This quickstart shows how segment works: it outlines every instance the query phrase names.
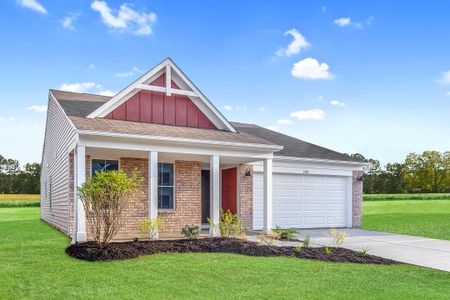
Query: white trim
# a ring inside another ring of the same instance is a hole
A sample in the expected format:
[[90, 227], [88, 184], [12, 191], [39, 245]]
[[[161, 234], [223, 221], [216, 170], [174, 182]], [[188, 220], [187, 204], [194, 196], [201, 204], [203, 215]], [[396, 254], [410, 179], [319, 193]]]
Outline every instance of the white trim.
[[107, 132], [96, 131], [88, 130], [78, 130], [79, 135], [80, 134], [96, 136], [113, 137], [123, 138], [138, 139], [158, 141], [176, 142], [183, 143], [203, 144], [212, 145], [226, 146], [255, 149], [259, 149], [279, 151], [284, 147], [276, 145], [258, 144], [237, 142], [227, 142], [210, 140], [202, 139], [184, 138], [164, 136], [158, 136], [135, 134], [130, 134]]
[[[148, 187], [151, 191], [147, 193], [148, 195], [148, 204], [149, 220], [155, 220], [158, 216], [158, 152], [152, 151], [148, 153]], [[153, 233], [157, 239], [158, 237], [158, 232]]]
[[171, 77], [172, 79], [171, 73], [171, 69], [170, 65], [166, 65], [165, 67], [166, 75], [166, 94], [167, 96], [171, 96]]
[[272, 232], [273, 213], [272, 188], [273, 190], [272, 167], [272, 159], [264, 159], [264, 166], [263, 189], [263, 232], [267, 234]]
[[[228, 121], [186, 76], [175, 64], [170, 58], [167, 58], [117, 94], [104, 104], [87, 116], [87, 118], [104, 117], [139, 91], [140, 85], [146, 83], [158, 75], [162, 74], [163, 70], [169, 70], [170, 76], [165, 77], [167, 82], [168, 77], [172, 80], [174, 78], [171, 72], [174, 71], [188, 87], [192, 90], [195, 95], [194, 99], [191, 99], [194, 103], [213, 123], [218, 128], [233, 132], [237, 132]], [[164, 91], [167, 95], [175, 91], [171, 88], [171, 84], [165, 86]], [[205, 107], [201, 107], [202, 103]]]
[[288, 161], [309, 162], [326, 163], [337, 164], [348, 165], [363, 166], [367, 166], [371, 164], [364, 162], [349, 161], [331, 160], [327, 159], [307, 158], [294, 157], [284, 156], [274, 156], [274, 160], [284, 161]]
[[[75, 209], [74, 207], [75, 214], [76, 230], [74, 233], [74, 242], [82, 242], [87, 241], [86, 220], [85, 210], [80, 198], [77, 190], [74, 198], [75, 202]], [[86, 181], [86, 164], [85, 147], [78, 145], [76, 155], [76, 186], [79, 187]]]
[[[164, 87], [149, 85], [141, 84], [137, 84], [136, 87], [137, 89], [151, 91], [166, 93], [167, 93], [167, 89]], [[186, 90], [171, 88], [171, 94], [186, 95], [184, 96], [194, 97], [198, 97], [198, 95], [194, 92]]]
[[353, 176], [347, 178], [346, 189], [346, 221], [347, 227], [352, 228], [353, 226]]

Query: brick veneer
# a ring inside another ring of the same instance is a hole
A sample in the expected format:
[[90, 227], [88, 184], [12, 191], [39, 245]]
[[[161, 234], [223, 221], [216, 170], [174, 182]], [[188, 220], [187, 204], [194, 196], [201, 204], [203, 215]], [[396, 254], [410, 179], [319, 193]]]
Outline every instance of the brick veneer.
[[[240, 166], [239, 170], [240, 178], [239, 176], [240, 182], [239, 188], [240, 200], [239, 204], [240, 210], [240, 217], [244, 227], [247, 230], [253, 230], [253, 165], [244, 164]], [[250, 172], [251, 176], [246, 176], [246, 172]]]
[[353, 171], [352, 184], [352, 208], [353, 216], [352, 214], [353, 227], [361, 227], [362, 223], [362, 204], [363, 186], [363, 182], [361, 179], [363, 172], [361, 171]]
[[180, 233], [182, 228], [187, 224], [201, 225], [201, 169], [200, 162], [192, 161], [175, 161], [175, 211], [160, 211], [159, 214], [166, 224], [163, 232], [171, 232]]

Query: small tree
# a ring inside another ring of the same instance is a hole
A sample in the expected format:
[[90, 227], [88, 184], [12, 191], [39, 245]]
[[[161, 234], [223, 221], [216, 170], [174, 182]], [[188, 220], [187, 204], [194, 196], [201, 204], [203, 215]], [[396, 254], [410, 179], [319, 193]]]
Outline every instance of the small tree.
[[114, 238], [123, 224], [124, 218], [124, 211], [133, 197], [141, 183], [142, 179], [138, 179], [135, 173], [129, 178], [124, 171], [111, 171], [109, 172], [98, 172], [95, 176], [88, 180], [78, 189], [81, 200], [85, 209], [88, 226], [94, 241], [104, 247]]

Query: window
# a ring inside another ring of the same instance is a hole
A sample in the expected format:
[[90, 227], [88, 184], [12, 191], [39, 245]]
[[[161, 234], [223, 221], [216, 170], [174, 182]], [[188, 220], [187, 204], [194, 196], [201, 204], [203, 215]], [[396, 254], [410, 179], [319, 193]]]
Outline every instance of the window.
[[93, 159], [92, 162], [92, 171], [91, 173], [94, 177], [97, 172], [106, 171], [111, 171], [118, 170], [118, 161], [116, 160], [107, 160]]
[[158, 209], [174, 209], [174, 169], [173, 164], [169, 163], [158, 163]]

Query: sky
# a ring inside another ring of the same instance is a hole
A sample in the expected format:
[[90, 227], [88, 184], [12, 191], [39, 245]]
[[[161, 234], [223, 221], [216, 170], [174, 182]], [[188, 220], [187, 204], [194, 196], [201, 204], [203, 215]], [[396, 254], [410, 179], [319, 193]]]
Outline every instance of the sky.
[[110, 95], [119, 91], [165, 58], [170, 56], [175, 62], [229, 120], [253, 123], [344, 153], [361, 153], [367, 157], [379, 159], [382, 163], [402, 161], [408, 153], [428, 150], [449, 151], [450, 144], [450, 1], [250, 1], [173, 1], [153, 0], [95, 1], [6, 0], [0, 2], [0, 64], [1, 70], [0, 90], [0, 155], [17, 159], [22, 163], [41, 161], [49, 88]]

